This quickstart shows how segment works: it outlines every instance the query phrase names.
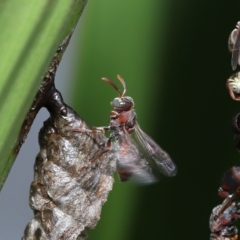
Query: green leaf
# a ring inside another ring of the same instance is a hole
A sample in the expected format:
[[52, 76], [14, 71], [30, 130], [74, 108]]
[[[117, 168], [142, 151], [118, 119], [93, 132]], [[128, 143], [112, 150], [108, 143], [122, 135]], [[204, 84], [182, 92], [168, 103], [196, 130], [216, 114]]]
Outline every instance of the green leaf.
[[15, 159], [16, 154], [12, 151], [18, 137], [22, 123], [31, 105], [47, 69], [58, 46], [76, 24], [79, 17], [86, 3], [86, 0], [43, 0], [39, 1], [17, 0], [0, 1], [0, 29], [1, 33], [0, 44], [0, 50], [1, 54], [0, 63], [0, 117], [0, 151], [1, 155], [0, 164], [0, 188], [5, 180]]

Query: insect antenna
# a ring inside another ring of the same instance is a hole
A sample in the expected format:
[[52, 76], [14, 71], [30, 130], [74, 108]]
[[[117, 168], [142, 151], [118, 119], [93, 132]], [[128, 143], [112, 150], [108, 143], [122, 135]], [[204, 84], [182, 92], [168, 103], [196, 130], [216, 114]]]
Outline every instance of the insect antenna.
[[102, 78], [102, 80], [106, 82], [112, 86], [118, 93], [120, 98], [123, 96], [119, 89], [117, 87], [110, 79], [106, 78]]
[[124, 97], [125, 94], [127, 90], [126, 88], [126, 84], [123, 78], [119, 75], [117, 75], [118, 80], [120, 81], [124, 89], [122, 94], [119, 89], [117, 87], [110, 79], [106, 78], [102, 78], [102, 80], [106, 82], [112, 86], [118, 93], [120, 98]]
[[118, 74], [117, 77], [118, 79], [121, 83], [124, 89], [124, 90], [121, 97], [123, 97], [125, 94], [127, 90], [126, 88], [126, 84], [123, 78]]

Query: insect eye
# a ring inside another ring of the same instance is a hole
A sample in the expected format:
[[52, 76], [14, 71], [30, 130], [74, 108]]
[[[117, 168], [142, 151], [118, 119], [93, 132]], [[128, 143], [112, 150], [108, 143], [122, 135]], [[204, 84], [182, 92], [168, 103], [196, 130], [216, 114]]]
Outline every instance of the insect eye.
[[230, 86], [233, 92], [235, 93], [239, 93], [239, 89], [237, 85], [233, 84], [230, 84]]
[[119, 112], [123, 111], [127, 111], [131, 109], [134, 105], [133, 99], [130, 97], [124, 97], [120, 98], [115, 98], [111, 103], [112, 107], [117, 111]]
[[111, 102], [111, 106], [115, 108], [122, 108], [126, 106], [126, 102], [124, 101], [120, 98], [116, 98]]

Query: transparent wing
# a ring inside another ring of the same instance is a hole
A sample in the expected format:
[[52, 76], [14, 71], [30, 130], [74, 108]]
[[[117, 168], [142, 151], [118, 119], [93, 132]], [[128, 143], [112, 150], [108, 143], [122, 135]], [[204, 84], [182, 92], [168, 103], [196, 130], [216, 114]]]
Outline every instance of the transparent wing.
[[149, 157], [152, 158], [157, 167], [158, 170], [163, 174], [168, 177], [175, 176], [177, 172], [177, 168], [173, 161], [171, 159], [169, 155], [163, 150], [161, 148], [158, 144], [145, 133], [142, 131], [138, 123], [136, 123], [135, 128], [135, 132], [138, 140], [144, 150]]
[[232, 53], [232, 57], [231, 61], [232, 69], [234, 70], [236, 69], [238, 64], [240, 64], [240, 32], [239, 25], [240, 27], [240, 22], [238, 22], [236, 27], [231, 33], [229, 39], [229, 49]]
[[157, 181], [157, 179], [152, 172], [152, 170], [147, 161], [144, 157], [139, 151], [135, 143], [129, 134], [124, 132], [120, 132], [116, 138], [114, 143], [113, 143], [117, 160], [117, 168], [119, 176], [121, 181], [126, 181], [130, 179], [130, 178], [134, 181], [141, 184], [149, 184], [153, 183]]

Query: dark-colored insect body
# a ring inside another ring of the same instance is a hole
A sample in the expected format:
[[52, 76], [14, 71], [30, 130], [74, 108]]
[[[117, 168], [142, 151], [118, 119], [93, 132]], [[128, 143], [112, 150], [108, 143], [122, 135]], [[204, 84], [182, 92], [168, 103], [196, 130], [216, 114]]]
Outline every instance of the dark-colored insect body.
[[235, 194], [236, 196], [236, 197], [240, 198], [240, 168], [239, 166], [235, 167], [235, 166], [231, 168], [231, 169], [224, 173], [223, 178], [222, 176], [221, 186], [219, 189], [219, 196], [223, 197], [221, 198], [226, 198], [231, 194]]
[[240, 195], [240, 167], [233, 167], [225, 172], [223, 176], [221, 181], [221, 185], [218, 191], [219, 196], [225, 199], [222, 204], [214, 208], [211, 215], [209, 224], [211, 232], [210, 240], [238, 240], [238, 228], [234, 225], [236, 221], [240, 218], [239, 199]]
[[[126, 181], [131, 177], [135, 178], [138, 182], [149, 183], [156, 181], [156, 178], [152, 171], [152, 167], [157, 169], [157, 171], [169, 177], [177, 175], [177, 168], [167, 153], [160, 148], [147, 134], [143, 132], [137, 122], [136, 113], [134, 109], [134, 102], [132, 98], [128, 96], [125, 96], [126, 90], [126, 85], [122, 77], [119, 74], [117, 77], [123, 86], [124, 90], [122, 94], [115, 84], [110, 80], [106, 78], [101, 78], [106, 82], [112, 86], [119, 94], [119, 97], [114, 99], [111, 103], [114, 110], [110, 114], [110, 125], [104, 130], [111, 130], [112, 134], [110, 135], [109, 144], [110, 145], [113, 138], [115, 139], [114, 146], [117, 158], [117, 168], [121, 181]], [[143, 153], [139, 151], [139, 149], [134, 141], [131, 137], [131, 132], [135, 132], [140, 146], [144, 151]]]
[[239, 199], [240, 195], [240, 167], [232, 167], [231, 169], [224, 173], [218, 193], [224, 200], [222, 204], [214, 208], [211, 215], [209, 224], [211, 232], [210, 240], [238, 240], [238, 228], [234, 225], [236, 221], [240, 218]]
[[[230, 169], [224, 173], [218, 193], [220, 197], [224, 198], [223, 203], [214, 208], [211, 215], [209, 224], [211, 232], [210, 240], [238, 240], [238, 229], [234, 224], [240, 217], [240, 202], [239, 204], [240, 196], [240, 166], [235, 166]], [[234, 71], [240, 63], [240, 22], [238, 22], [235, 29], [230, 34], [228, 43], [229, 51], [232, 53], [231, 64]], [[227, 81], [227, 87], [231, 96], [233, 100], [240, 101], [240, 72], [235, 72]], [[235, 134], [234, 139], [235, 146], [240, 152], [240, 115], [239, 113], [232, 119], [232, 129]]]
[[225, 211], [220, 212], [222, 209], [222, 205], [219, 205], [213, 209], [211, 216], [210, 215], [209, 226], [211, 231], [210, 240], [238, 240], [238, 234], [237, 236], [238, 231], [237, 227], [234, 224], [236, 221], [240, 216], [240, 212], [234, 202], [224, 210]]
[[235, 70], [240, 63], [240, 32], [239, 30], [240, 22], [238, 22], [235, 29], [230, 33], [228, 44], [229, 50], [232, 54], [231, 65], [232, 65], [232, 69]]

